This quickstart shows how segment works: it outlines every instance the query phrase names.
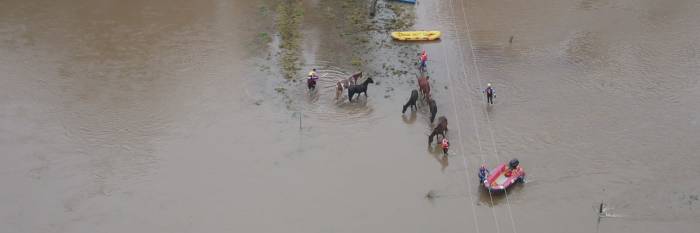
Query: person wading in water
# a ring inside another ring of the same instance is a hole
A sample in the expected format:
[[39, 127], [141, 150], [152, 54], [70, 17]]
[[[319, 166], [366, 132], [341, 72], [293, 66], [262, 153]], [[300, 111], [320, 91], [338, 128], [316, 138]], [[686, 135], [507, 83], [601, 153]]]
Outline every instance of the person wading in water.
[[443, 139], [442, 139], [440, 144], [443, 150], [443, 156], [448, 156], [449, 143], [448, 139], [444, 137]]
[[312, 71], [309, 72], [307, 79], [307, 85], [309, 90], [314, 89], [316, 89], [315, 88], [318, 78], [315, 67]]
[[484, 91], [484, 92], [486, 95], [487, 99], [487, 103], [492, 104], [493, 104], [493, 100], [495, 97], [495, 90], [492, 86], [491, 88], [491, 83], [489, 83], [488, 82], [487, 87]]
[[421, 72], [425, 72], [427, 69], [427, 54], [425, 50], [422, 50], [422, 52], [419, 57], [420, 66], [419, 67], [419, 71]]

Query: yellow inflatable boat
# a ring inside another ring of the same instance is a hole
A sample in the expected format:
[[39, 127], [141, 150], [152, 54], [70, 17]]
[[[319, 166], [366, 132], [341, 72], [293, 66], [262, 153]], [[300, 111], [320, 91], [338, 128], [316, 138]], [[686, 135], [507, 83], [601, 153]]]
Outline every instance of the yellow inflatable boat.
[[407, 41], [417, 41], [434, 40], [439, 39], [441, 35], [441, 31], [401, 31], [399, 32], [392, 32], [391, 35], [394, 39], [398, 40]]

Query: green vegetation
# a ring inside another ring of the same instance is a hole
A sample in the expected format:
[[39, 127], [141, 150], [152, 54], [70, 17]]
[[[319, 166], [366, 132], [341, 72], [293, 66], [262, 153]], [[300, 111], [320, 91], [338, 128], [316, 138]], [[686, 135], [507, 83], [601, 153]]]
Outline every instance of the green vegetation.
[[303, 9], [299, 0], [288, 0], [278, 4], [276, 11], [276, 16], [275, 25], [280, 38], [280, 58], [279, 62], [281, 66], [283, 76], [288, 79], [292, 78], [300, 70], [299, 57], [300, 57], [299, 46], [301, 39], [301, 34], [299, 30], [299, 27], [304, 15]]
[[415, 15], [414, 11], [410, 10], [406, 10], [403, 6], [396, 4], [388, 4], [388, 8], [391, 10], [394, 15], [390, 20], [387, 26], [389, 30], [404, 30], [408, 29], [414, 25], [415, 21]]
[[358, 57], [353, 57], [351, 61], [351, 64], [356, 67], [360, 67], [362, 64], [362, 60]]

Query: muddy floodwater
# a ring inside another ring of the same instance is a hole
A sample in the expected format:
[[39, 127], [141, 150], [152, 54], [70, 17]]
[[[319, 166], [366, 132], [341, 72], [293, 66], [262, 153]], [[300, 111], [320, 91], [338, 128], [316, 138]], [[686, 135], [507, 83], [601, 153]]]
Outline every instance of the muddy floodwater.
[[[82, 0], [49, 1], [0, 0], [0, 232], [390, 232], [516, 232], [697, 232], [700, 225], [700, 14], [699, 0], [524, 0], [419, 0], [417, 5], [379, 0], [374, 17], [369, 17], [369, 1], [313, 0], [96, 1]], [[431, 128], [427, 103], [419, 101], [417, 111], [401, 115], [401, 108], [417, 84], [416, 54], [425, 49], [429, 55], [428, 72], [439, 115], [449, 118], [450, 155], [446, 157], [426, 140]], [[478, 187], [477, 169], [482, 164], [492, 167], [516, 157], [527, 173], [527, 182], [501, 194], [491, 194]], [[348, 103], [346, 94], [335, 100], [335, 82], [359, 71], [374, 80], [367, 93]], [[443, 31], [441, 41], [406, 44], [392, 41], [387, 32], [413, 29]], [[316, 91], [308, 92], [303, 77], [313, 67], [321, 77]], [[488, 82], [496, 88], [495, 104], [488, 107], [481, 92]]]

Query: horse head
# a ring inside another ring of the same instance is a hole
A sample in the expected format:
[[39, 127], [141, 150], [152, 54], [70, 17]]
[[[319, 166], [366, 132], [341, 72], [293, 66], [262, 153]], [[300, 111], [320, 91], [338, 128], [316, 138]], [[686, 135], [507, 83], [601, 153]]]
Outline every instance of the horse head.
[[363, 83], [364, 86], [366, 86], [370, 83], [374, 83], [373, 79], [370, 77], [371, 78], [367, 78]]
[[351, 76], [351, 77], [355, 79], [361, 78], [363, 76], [363, 72], [359, 72], [354, 74]]

